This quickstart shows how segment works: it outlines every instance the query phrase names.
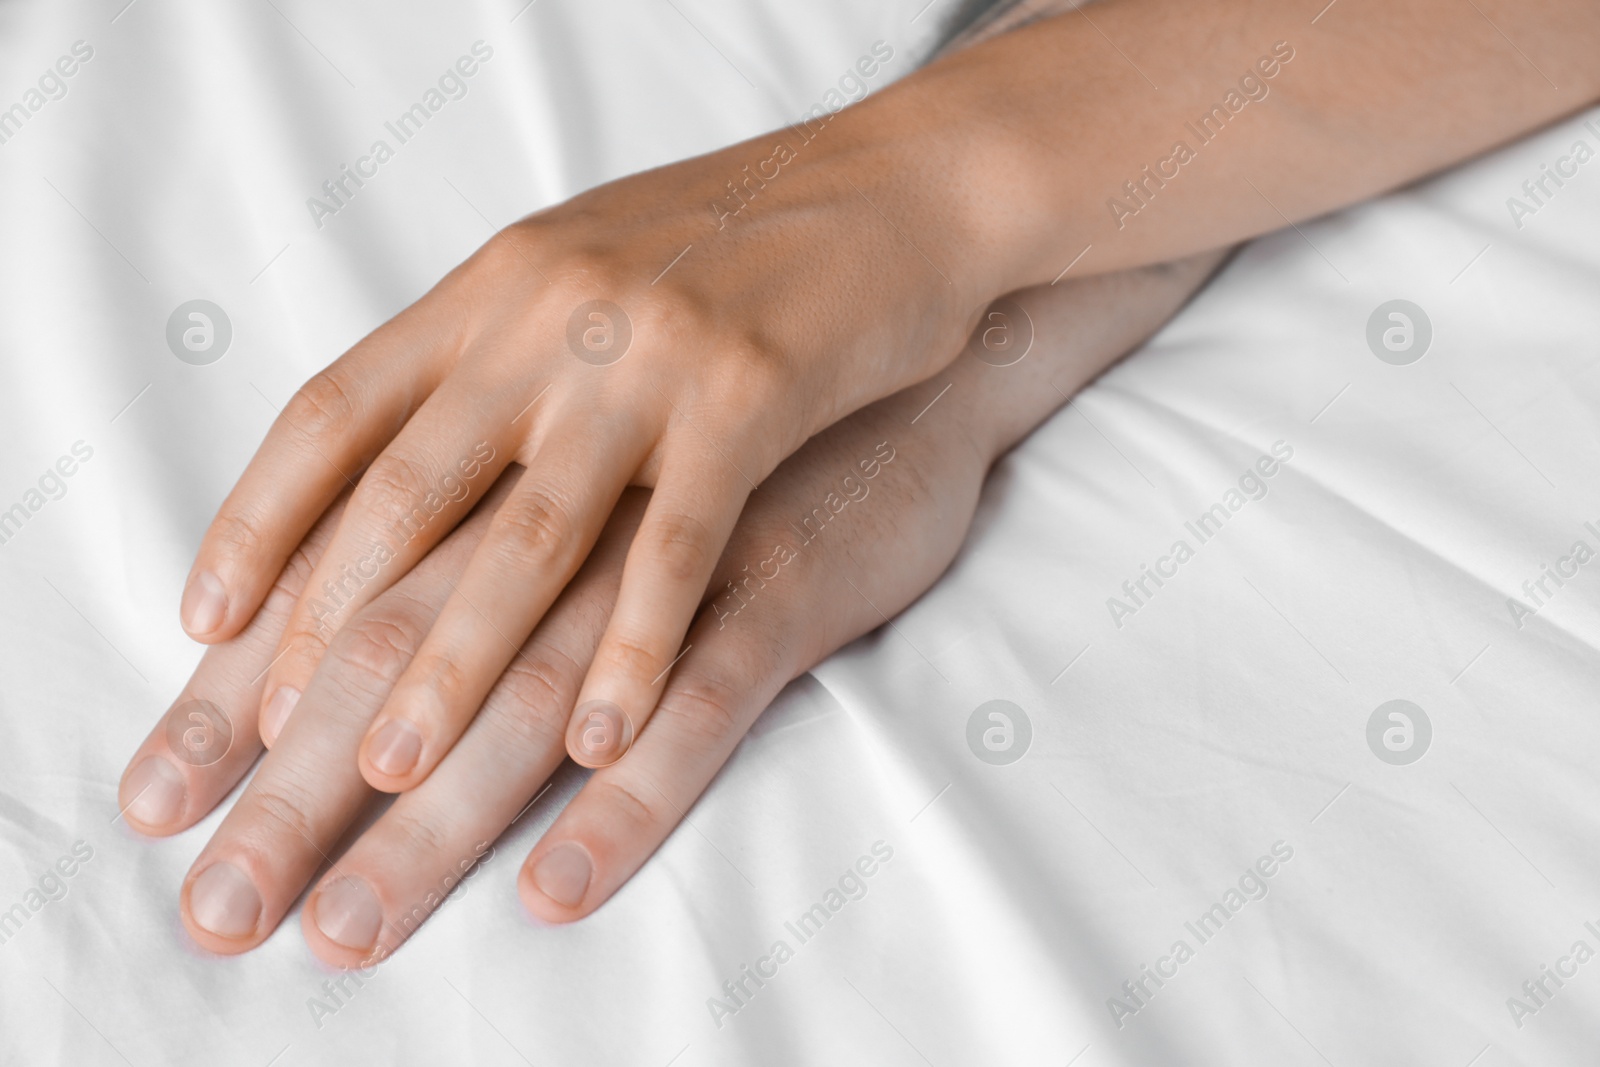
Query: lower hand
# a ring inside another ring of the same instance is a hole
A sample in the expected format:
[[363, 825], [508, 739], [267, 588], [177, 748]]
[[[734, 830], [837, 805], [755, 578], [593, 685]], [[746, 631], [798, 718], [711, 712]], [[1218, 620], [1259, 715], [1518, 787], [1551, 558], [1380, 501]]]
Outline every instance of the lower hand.
[[[908, 604], [941, 573], [963, 537], [989, 463], [1080, 385], [1161, 323], [1214, 268], [1219, 256], [1017, 296], [1041, 350], [1011, 367], [964, 358], [945, 376], [871, 406], [813, 439], [774, 473], [747, 507], [722, 559], [687, 653], [671, 672], [659, 714], [639, 736], [632, 757], [598, 770], [531, 852], [518, 880], [522, 898], [535, 916], [561, 922], [585, 916], [616, 892], [676, 825], [761, 711], [787, 681]], [[307, 902], [302, 926], [317, 955], [336, 965], [363, 964], [398, 947], [522, 810], [565, 755], [570, 710], [616, 600], [628, 544], [648, 503], [642, 490], [626, 493], [593, 554], [493, 688], [482, 710], [435, 774], [400, 798], [334, 862], [330, 854], [375, 796], [355, 765], [361, 739], [510, 492], [512, 473], [488, 494], [481, 508], [392, 589], [358, 612], [332, 642], [303, 698], [321, 714], [292, 716], [258, 772], [193, 866], [181, 894], [182, 921], [200, 943], [218, 952], [242, 952], [264, 941], [325, 863], [331, 866]], [[263, 675], [290, 612], [340, 518], [336, 508], [307, 537], [257, 616], [239, 636], [210, 649], [187, 687], [131, 760], [119, 793], [129, 823], [146, 834], [172, 834], [194, 824], [232, 790], [261, 752], [256, 720]], [[207, 744], [211, 722], [199, 700], [226, 710], [232, 744]], [[801, 544], [793, 528], [819, 507], [832, 516], [815, 539]]]
[[[511, 490], [507, 476], [478, 511], [393, 588], [353, 616], [335, 637], [283, 733], [184, 881], [182, 919], [197, 942], [216, 952], [242, 952], [265, 940], [318, 872], [332, 863], [303, 911], [305, 937], [330, 964], [363, 965], [398, 946], [510, 824], [565, 756], [569, 713], [617, 599], [628, 544], [649, 504], [645, 491], [628, 491], [583, 569], [511, 662], [460, 741], [426, 782], [401, 796], [342, 856], [328, 858], [374, 796], [355, 763], [367, 727], [412, 658]], [[943, 570], [965, 534], [989, 458], [946, 421], [908, 428], [914, 397], [897, 397], [833, 427], [784, 464], [752, 499], [717, 569], [712, 601], [689, 636], [690, 649], [674, 669], [658, 712], [625, 759], [597, 771], [535, 848], [522, 869], [518, 889], [531, 912], [553, 922], [585, 916], [623, 885], [683, 817], [754, 720], [788, 680], [911, 601]], [[241, 636], [210, 649], [190, 683], [132, 760], [120, 795], [130, 824], [146, 833], [171, 834], [197, 821], [243, 777], [260, 749], [254, 723], [262, 675], [297, 591], [326, 549], [334, 514], [314, 531], [257, 617]], [[198, 699], [226, 708], [234, 745], [217, 761], [201, 766], [179, 743]], [[805, 544], [794, 529], [815, 507], [830, 515], [825, 530]], [[828, 502], [850, 501], [832, 515]]]

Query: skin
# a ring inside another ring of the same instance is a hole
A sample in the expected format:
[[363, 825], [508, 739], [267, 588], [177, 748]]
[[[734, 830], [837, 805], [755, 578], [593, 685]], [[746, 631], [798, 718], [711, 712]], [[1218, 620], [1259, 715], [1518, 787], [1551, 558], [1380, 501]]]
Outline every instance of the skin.
[[[372, 720], [355, 757], [367, 783], [386, 792], [416, 788], [456, 743], [501, 675], [586, 559], [626, 486], [653, 487], [566, 733], [569, 754], [590, 767], [613, 763], [642, 735], [685, 645], [685, 636], [750, 491], [819, 431], [946, 368], [992, 299], [1058, 278], [1138, 267], [1218, 247], [1369, 197], [1485, 150], [1600, 97], [1600, 10], [1589, 0], [1346, 0], [1319, 15], [1278, 0], [1105, 0], [1088, 11], [1044, 19], [948, 56], [833, 117], [601, 186], [507, 228], [420, 299], [306, 384], [287, 406], [204, 538], [181, 605], [187, 632], [208, 644], [232, 639], [251, 623], [291, 554], [346, 490], [354, 486], [277, 641], [262, 691], [261, 732], [270, 743], [289, 717], [335, 633], [425, 558], [507, 469], [517, 475], [415, 653]], [[1271, 96], [1226, 117], [1226, 130], [1144, 199], [1122, 190], [1245, 75], [1260, 70]], [[415, 534], [399, 526], [485, 448], [478, 473]], [[381, 542], [392, 555], [369, 580], [351, 582]], [[351, 586], [334, 610], [322, 593], [340, 580]], [[1107, 207], [1119, 195], [1141, 205], [1132, 218]], [[761, 168], [782, 141], [793, 158]], [[750, 166], [766, 175], [734, 194]]]
[[[198, 820], [250, 769], [262, 738], [274, 748], [184, 883], [181, 913], [193, 936], [215, 951], [242, 952], [267, 937], [378, 789], [412, 788], [345, 852], [312, 892], [303, 925], [314, 949], [329, 962], [359, 965], [392, 952], [516, 814], [568, 749], [601, 769], [529, 856], [518, 883], [529, 910], [553, 922], [580, 918], [609, 897], [665, 837], [782, 683], [916, 597], [949, 562], [991, 460], [1179, 303], [1217, 259], [1034, 290], [1019, 297], [1050, 344], [1014, 368], [948, 360], [993, 293], [1063, 275], [1060, 234], [1082, 235], [1086, 247], [1070, 268], [1085, 276], [1236, 240], [1379, 192], [1466, 157], [1595, 99], [1598, 14], [1572, 2], [1518, 8], [1511, 49], [1481, 7], [1470, 17], [1450, 3], [1342, 3], [1339, 23], [1261, 2], [1206, 0], [1156, 12], [1152, 0], [1107, 0], [1088, 15], [1049, 19], [943, 61], [838, 116], [731, 220], [705, 201], [706, 191], [773, 153], [770, 137], [607, 186], [516, 225], [301, 391], [210, 529], [183, 599], [187, 629], [216, 646], [132, 762], [121, 792], [130, 823], [147, 833], [174, 833]], [[1106, 214], [1104, 199], [1228, 89], [1274, 40], [1308, 41], [1271, 81], [1274, 104], [1258, 108], [1130, 219]], [[862, 456], [891, 439], [897, 452], [872, 492], [732, 618], [712, 600], [680, 660], [668, 661], [705, 592], [739, 577]], [[372, 536], [441, 486], [452, 501], [318, 627], [311, 611], [322, 584], [365, 562]], [[627, 305], [636, 359], [603, 365], [559, 352], [564, 313], [580, 297]], [[195, 697], [226, 708], [237, 738], [218, 762], [195, 767], [172, 748]], [[419, 727], [418, 759], [405, 774], [387, 774], [373, 758], [383, 726], [400, 718]], [[697, 232], [709, 253], [644, 285], [644, 277]], [[193, 892], [206, 877], [250, 905], [229, 918]], [[443, 481], [479, 441], [489, 448], [461, 495]], [[582, 714], [592, 695], [624, 702], [596, 723]], [[301, 690], [306, 708], [292, 715], [271, 696]], [[1136, 97], [1151, 71], [1163, 82], [1160, 96]], [[358, 898], [376, 901], [377, 917], [356, 922]], [[463, 659], [459, 642], [499, 652]]]
[[[968, 354], [938, 378], [877, 403], [828, 429], [779, 467], [745, 508], [658, 712], [625, 759], [597, 771], [533, 849], [517, 876], [518, 892], [537, 918], [560, 923], [588, 915], [627, 881], [684, 816], [757, 716], [788, 681], [911, 602], [941, 574], [962, 542], [990, 464], [1082, 384], [1160, 324], [1208, 277], [1219, 255], [1176, 265], [1019, 293], [1037, 339], [1025, 359], [1003, 368]], [[202, 947], [227, 954], [248, 950], [266, 938], [313, 881], [301, 927], [316, 955], [333, 965], [365, 967], [393, 952], [519, 813], [565, 756], [567, 716], [616, 603], [629, 546], [650, 503], [644, 490], [625, 492], [595, 550], [511, 663], [458, 743], [427, 781], [402, 796], [334, 860], [339, 844], [377, 796], [354, 762], [364, 734], [516, 490], [514, 470], [501, 478], [474, 513], [400, 581], [350, 618], [318, 665], [296, 712], [185, 879], [179, 899], [183, 923]], [[147, 834], [175, 834], [204, 816], [245, 775], [260, 751], [255, 722], [264, 672], [303, 585], [326, 554], [346, 500], [311, 531], [256, 617], [239, 636], [211, 648], [172, 709], [135, 754], [120, 789], [129, 824]], [[790, 526], [840, 488], [846, 474], [855, 476], [854, 500], [735, 613], [715, 594], [797, 538]], [[196, 698], [216, 702], [232, 719], [235, 743], [221, 760], [196, 767], [174, 749], [172, 724]], [[232, 915], [194, 902], [199, 879], [248, 886], [254, 897]], [[184, 788], [176, 804], [145, 803], [151, 758], [175, 770]], [[883, 459], [885, 442], [894, 455], [868, 478], [861, 462]], [[1013, 326], [987, 319], [986, 330]]]

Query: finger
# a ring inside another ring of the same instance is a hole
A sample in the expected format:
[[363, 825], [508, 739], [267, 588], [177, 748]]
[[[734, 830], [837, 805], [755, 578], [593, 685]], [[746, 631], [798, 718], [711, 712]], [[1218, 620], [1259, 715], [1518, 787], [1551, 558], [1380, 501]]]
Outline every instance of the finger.
[[278, 656], [266, 679], [262, 716], [269, 729], [291, 711], [329, 641], [341, 624], [404, 575], [466, 515], [512, 459], [517, 394], [504, 389], [489, 403], [468, 383], [454, 382], [438, 389], [363, 475], [327, 549], [289, 620]]
[[368, 724], [449, 594], [453, 574], [463, 568], [484, 523], [468, 522], [382, 598], [355, 616], [335, 637], [296, 714], [291, 717], [255, 776], [193, 865], [180, 893], [180, 914], [187, 929], [206, 949], [226, 953], [246, 951], [269, 935], [320, 867], [329, 862], [337, 843], [374, 795], [355, 768], [355, 752]]
[[567, 922], [587, 915], [615, 893], [659, 846], [717, 772], [757, 716], [797, 671], [784, 623], [770, 618], [765, 625], [734, 626], [716, 634], [715, 627], [696, 627], [696, 641], [676, 668], [648, 727], [642, 730], [626, 758], [597, 770], [528, 856], [518, 876], [519, 895], [530, 912], [546, 922]]
[[[884, 426], [905, 424], [872, 407], [819, 435], [777, 469], [752, 497], [715, 572], [710, 588], [730, 592], [712, 597], [689, 632], [686, 652], [671, 673], [655, 715], [639, 734], [628, 757], [599, 769], [534, 848], [519, 874], [519, 894], [534, 916], [556, 923], [580, 918], [601, 905], [646, 861], [699, 796], [757, 716], [789, 680], [913, 602], [953, 558], [972, 514], [982, 474], [969, 449], [947, 433], [922, 432], [899, 453], [880, 435]], [[825, 528], [805, 533], [793, 525], [808, 501], [830, 509]], [[850, 506], [836, 511], [826, 502], [836, 492], [850, 493]]]
[[345, 503], [341, 498], [330, 508], [286, 562], [260, 610], [235, 638], [209, 648], [185, 687], [130, 759], [119, 786], [119, 805], [126, 822], [141, 833], [164, 836], [186, 828], [209, 812], [241, 779], [261, 751], [256, 723], [264, 675], [293, 605], [329, 539]]
[[729, 460], [705, 448], [668, 452], [648, 509], [628, 555], [619, 596], [604, 637], [580, 693], [567, 734], [568, 752], [581, 766], [598, 767], [614, 763], [624, 755], [653, 712], [672, 665], [682, 653], [685, 634], [703, 598], [712, 573], [749, 494], [750, 485]]
[[443, 762], [416, 788], [402, 794], [326, 873], [302, 910], [302, 928], [316, 956], [335, 966], [364, 967], [391, 954], [493, 850], [490, 845], [512, 824], [564, 757], [564, 728], [584, 671], [598, 643], [621, 578], [623, 556], [649, 494], [634, 489], [625, 493], [591, 555], [489, 694], [481, 710]]
[[481, 706], [491, 687], [590, 551], [645, 448], [642, 434], [608, 433], [588, 419], [553, 425], [546, 442], [495, 517], [455, 592], [361, 748], [361, 771], [375, 788], [394, 792], [414, 787], [437, 764]]
[[280, 413], [259, 449], [205, 533], [183, 593], [179, 616], [187, 633], [210, 644], [238, 634], [259, 607], [285, 562], [335, 497], [347, 488], [441, 380], [451, 361], [439, 355], [454, 353], [458, 340], [454, 321], [425, 298], [390, 320], [302, 386]]

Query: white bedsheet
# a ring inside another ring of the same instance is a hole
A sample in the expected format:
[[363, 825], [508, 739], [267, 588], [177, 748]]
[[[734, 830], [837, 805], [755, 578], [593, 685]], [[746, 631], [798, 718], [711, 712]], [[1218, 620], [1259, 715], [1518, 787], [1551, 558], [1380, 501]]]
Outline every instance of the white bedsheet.
[[[122, 763], [199, 658], [175, 622], [180, 585], [204, 525], [293, 387], [516, 216], [609, 177], [707, 149], [799, 115], [880, 39], [896, 50], [883, 78], [904, 74], [927, 49], [938, 13], [901, 1], [742, 4], [704, 0], [510, 0], [451, 5], [111, 2], [0, 5], [0, 109], [82, 40], [93, 53], [0, 149], [0, 511], [21, 501], [63, 455], [75, 472], [0, 549], [0, 911], [20, 902], [76, 846], [65, 889], [0, 945], [0, 1063], [283, 1064], [354, 1062], [720, 1064], [1557, 1064], [1591, 1055], [1600, 1021], [1600, 963], [1571, 957], [1575, 941], [1600, 951], [1596, 565], [1560, 564], [1578, 540], [1599, 551], [1600, 162], [1585, 164], [1518, 226], [1505, 201], [1580, 140], [1600, 150], [1600, 128], [1573, 119], [1442, 179], [1255, 244], [1155, 340], [1049, 422], [995, 472], [968, 545], [946, 578], [901, 617], [790, 687], [657, 858], [596, 917], [563, 930], [532, 927], [511, 889], [517, 863], [579, 781], [568, 773], [425, 928], [330, 1017], [310, 1007], [332, 975], [308, 954], [294, 919], [245, 958], [211, 959], [186, 940], [175, 917], [176, 886], [221, 813], [171, 841], [138, 840], [114, 818]], [[494, 53], [434, 119], [319, 229], [305, 203], [480, 40]], [[234, 333], [224, 359], [191, 367], [167, 349], [167, 317], [192, 298], [222, 306]], [[1368, 316], [1392, 298], [1424, 308], [1433, 338], [1421, 361], [1392, 366], [1368, 348]], [[1433, 735], [1420, 761], [1394, 766], [1368, 747], [1368, 720], [1391, 699], [1423, 708]], [[1020, 761], [993, 766], [968, 747], [968, 718], [991, 699], [1023, 709], [1032, 738]], [[796, 952], [756, 996], [719, 1026], [706, 1002], [780, 938]], [[875, 846], [893, 856], [804, 944], [787, 928]], [[1206, 542], [1187, 528], [1278, 443], [1291, 454]], [[1134, 598], [1123, 591], [1183, 539], [1194, 553]], [[1522, 988], [1544, 965], [1577, 971], [1536, 1002]], [[1578, 573], [1532, 596], [1545, 563]], [[1147, 964], [1173, 975], [1129, 996]], [[1189, 928], [1220, 902], [1208, 937]]]

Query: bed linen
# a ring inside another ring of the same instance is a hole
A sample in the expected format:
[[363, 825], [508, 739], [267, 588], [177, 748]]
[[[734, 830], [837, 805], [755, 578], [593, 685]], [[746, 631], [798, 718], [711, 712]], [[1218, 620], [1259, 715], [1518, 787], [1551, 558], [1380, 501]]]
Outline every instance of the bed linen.
[[[117, 1], [0, 4], [0, 109], [21, 105], [0, 146], [0, 560], [0, 917], [0, 1062], [96, 1064], [544, 1063], [711, 1064], [1552, 1064], [1581, 1062], [1600, 1031], [1600, 716], [1595, 716], [1600, 460], [1600, 111], [1575, 117], [1435, 180], [1253, 243], [1159, 335], [1061, 411], [995, 469], [968, 544], [943, 580], [894, 622], [837, 654], [784, 692], [651, 864], [591, 920], [556, 930], [529, 923], [511, 888], [517, 863], [582, 781], [568, 769], [402, 952], [363, 979], [336, 974], [310, 957], [293, 916], [261, 949], [238, 959], [213, 959], [188, 942], [175, 916], [176, 887], [222, 810], [173, 840], [140, 840], [117, 821], [116, 784], [126, 758], [199, 659], [175, 621], [179, 588], [206, 522], [296, 385], [413, 298], [505, 222], [608, 178], [713, 148], [906, 74], [937, 42], [941, 10], [916, 3], [511, 0], [454, 4]], [[873, 50], [893, 52], [871, 80], [851, 72]], [[186, 348], [197, 307], [217, 333]]]

